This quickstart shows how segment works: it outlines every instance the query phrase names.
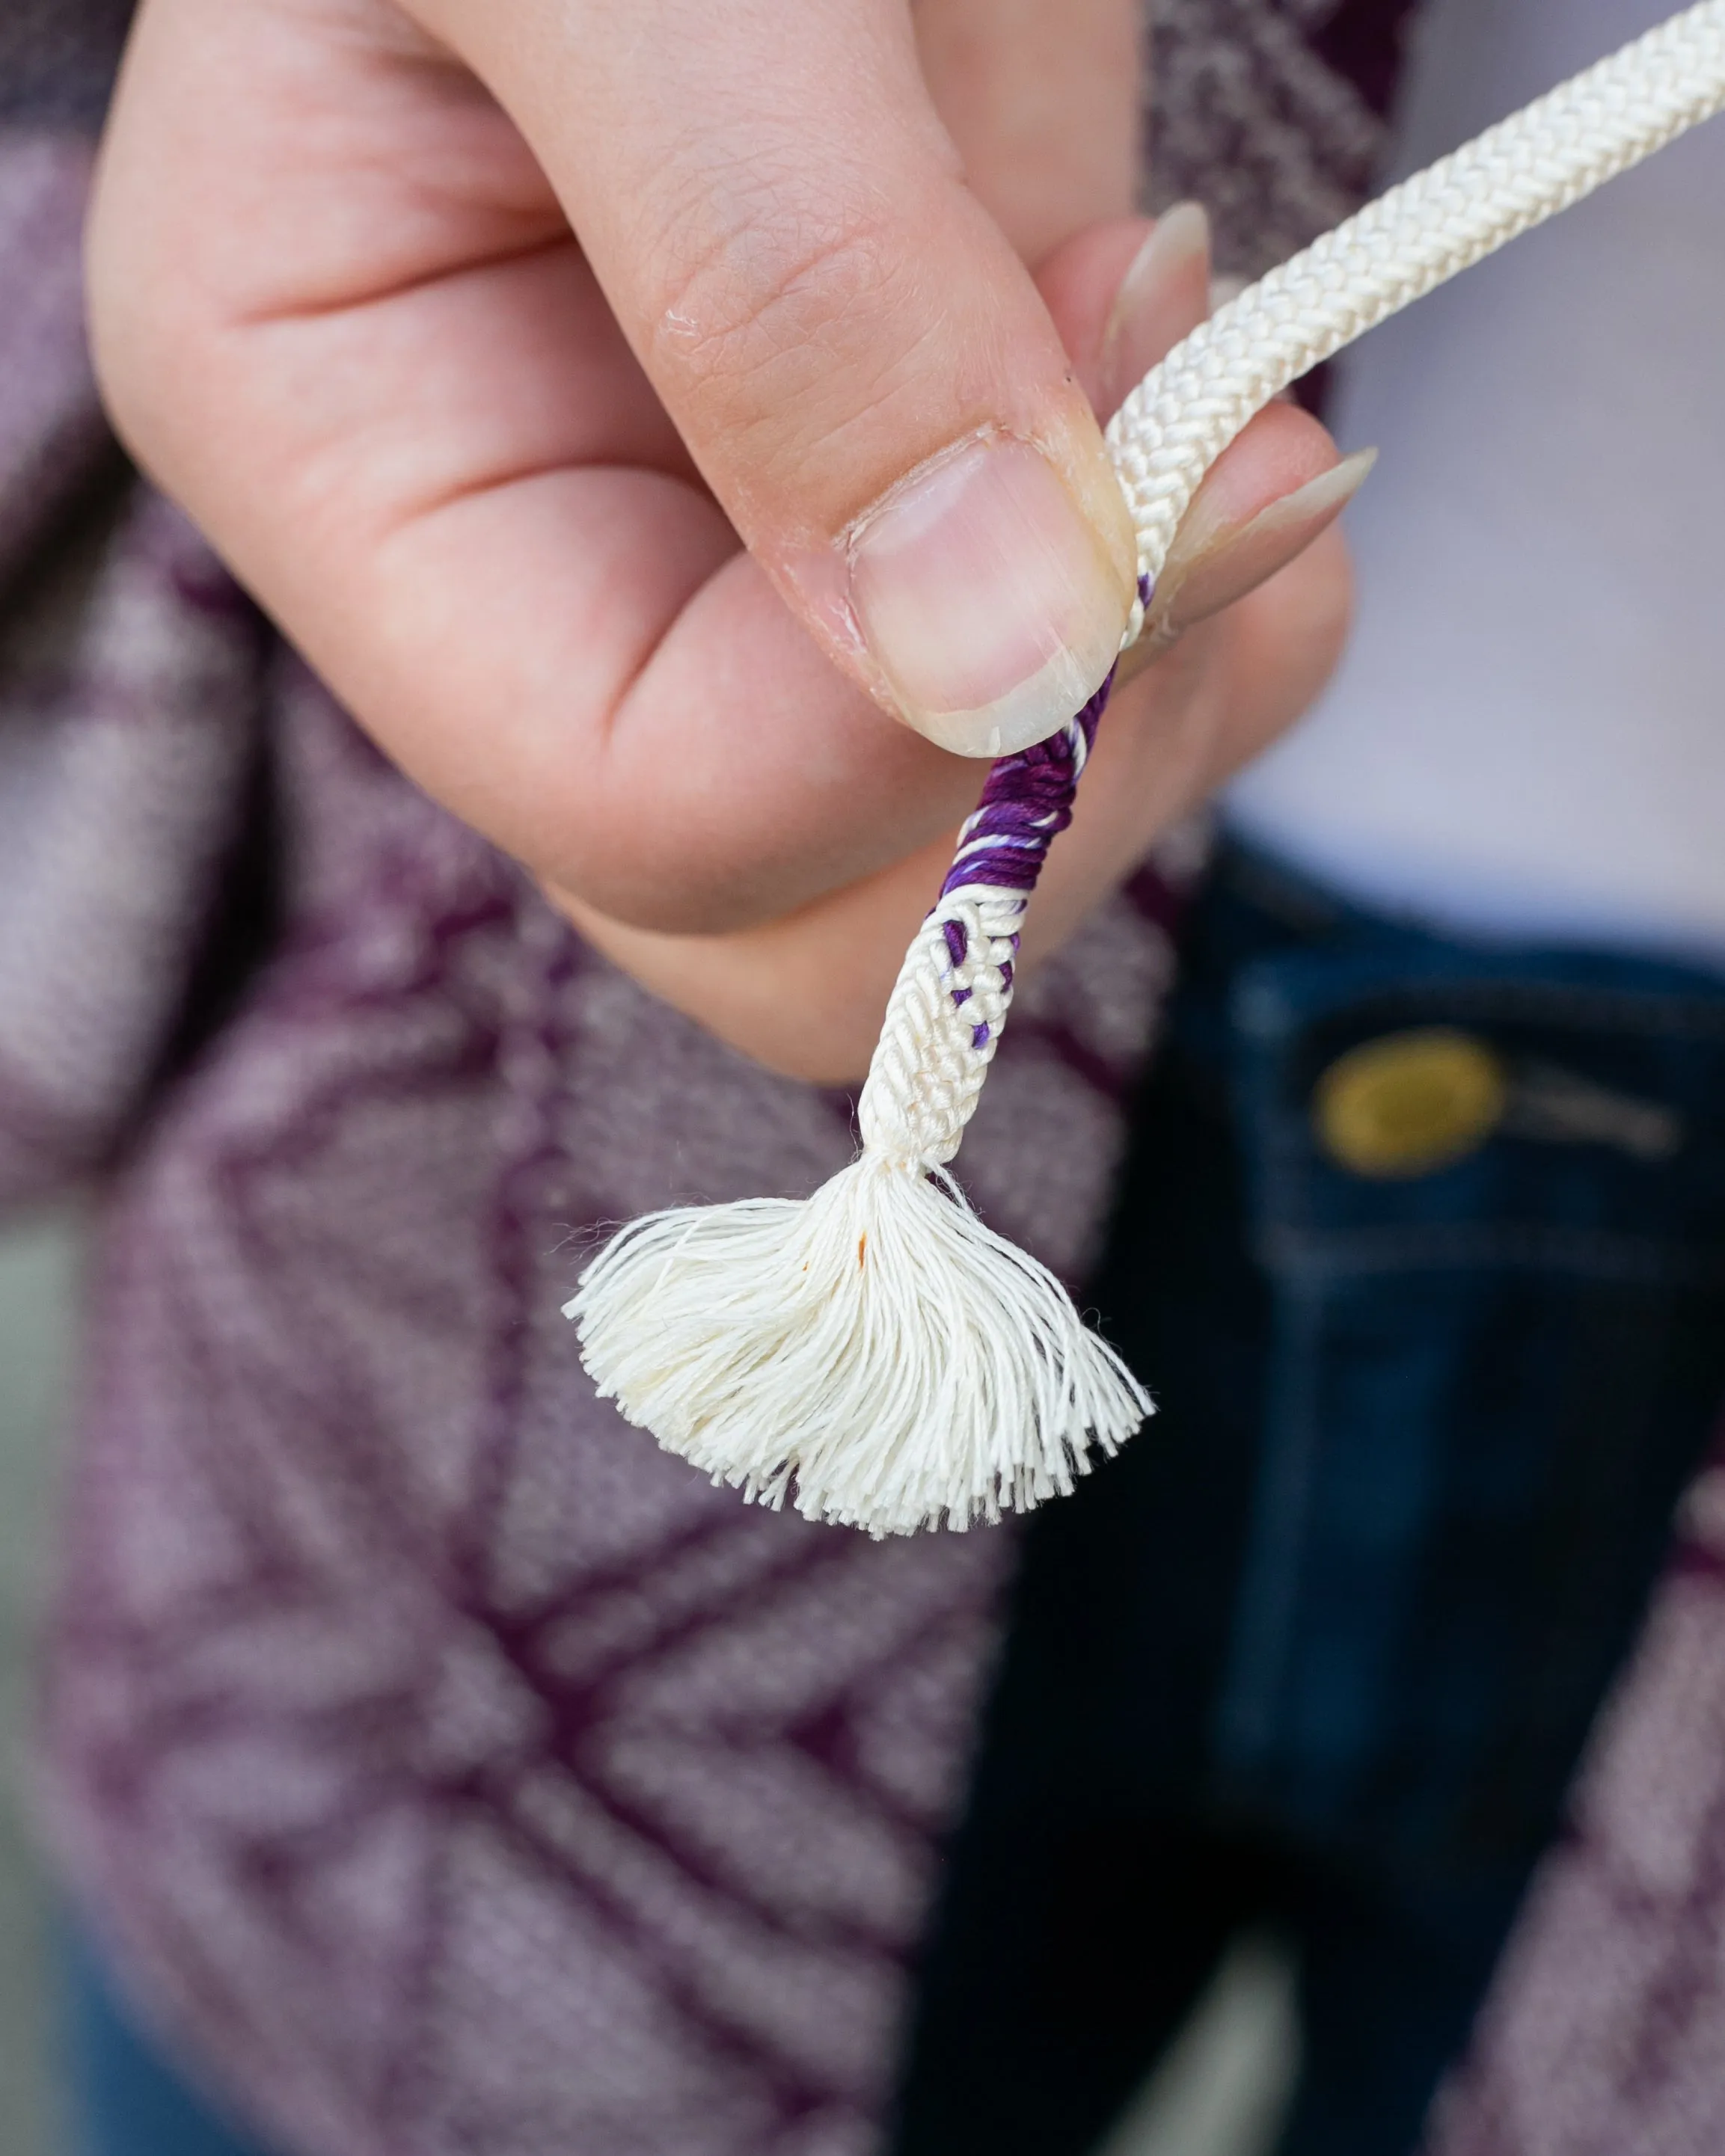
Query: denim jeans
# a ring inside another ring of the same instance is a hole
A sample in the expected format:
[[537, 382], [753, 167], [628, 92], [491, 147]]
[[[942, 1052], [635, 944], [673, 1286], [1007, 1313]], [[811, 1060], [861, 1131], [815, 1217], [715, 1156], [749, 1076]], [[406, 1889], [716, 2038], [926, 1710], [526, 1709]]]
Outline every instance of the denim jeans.
[[[1238, 849], [1227, 850], [1187, 927], [1183, 978], [1141, 1105], [1112, 1234], [1089, 1300], [1157, 1398], [1160, 1412], [1123, 1455], [1031, 1523], [966, 1813], [957, 1833], [910, 2035], [895, 2156], [1078, 2156], [1094, 2148], [1243, 1924], [1280, 1925], [1298, 1952], [1305, 2051], [1283, 2156], [1407, 2156], [1443, 2068], [1458, 2052], [1604, 1693], [1632, 1643], [1684, 1485], [1701, 1460], [1725, 1395], [1725, 982], [1684, 968], [1591, 952], [1475, 948], [1356, 911]], [[1496, 1107], [1448, 1158], [1409, 1173], [1362, 1171], [1319, 1111], [1363, 1049], [1454, 1043], [1496, 1076]]]
[[70, 2111], [75, 2156], [268, 2156], [268, 2153], [196, 2091], [142, 2027], [114, 1984], [101, 1954], [75, 1925], [64, 1934], [62, 1957], [64, 2043]]

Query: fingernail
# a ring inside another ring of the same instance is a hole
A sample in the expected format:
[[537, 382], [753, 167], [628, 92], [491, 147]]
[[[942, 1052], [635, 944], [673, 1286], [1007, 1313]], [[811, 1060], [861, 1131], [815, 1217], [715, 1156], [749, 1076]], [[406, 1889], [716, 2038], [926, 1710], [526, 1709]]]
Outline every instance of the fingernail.
[[1295, 557], [1358, 492], [1377, 459], [1376, 448], [1355, 452], [1298, 489], [1270, 504], [1244, 524], [1228, 525], [1208, 521], [1199, 501], [1176, 536], [1146, 622], [1146, 639], [1154, 649], [1164, 648], [1185, 629], [1246, 594]]
[[871, 656], [905, 721], [942, 747], [968, 757], [999, 757], [1048, 737], [1092, 696], [1115, 661], [1130, 601], [1105, 535], [1093, 527], [1051, 462], [1030, 442], [991, 434], [960, 444], [914, 470], [852, 526], [846, 539], [851, 608]]
[[1208, 213], [1197, 202], [1182, 202], [1164, 213], [1132, 261], [1121, 280], [1104, 330], [1100, 367], [1105, 406], [1112, 411], [1149, 369], [1205, 318], [1210, 287], [1211, 226]]

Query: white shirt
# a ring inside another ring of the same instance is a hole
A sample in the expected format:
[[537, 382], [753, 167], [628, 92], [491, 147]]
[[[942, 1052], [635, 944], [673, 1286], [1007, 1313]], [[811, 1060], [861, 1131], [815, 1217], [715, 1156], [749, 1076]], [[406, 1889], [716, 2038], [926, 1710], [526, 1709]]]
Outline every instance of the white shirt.
[[[1383, 454], [1348, 519], [1360, 578], [1357, 630], [1338, 677], [1309, 719], [1229, 788], [1225, 813], [1241, 834], [1360, 901], [1466, 933], [1539, 937], [1725, 960], [1725, 119], [1716, 119], [1374, 332], [1343, 359], [1336, 424], [1345, 447], [1377, 444]], [[1399, 131], [1398, 170], [1412, 171], [1671, 13], [1679, 0], [1431, 0], [1421, 27]]]

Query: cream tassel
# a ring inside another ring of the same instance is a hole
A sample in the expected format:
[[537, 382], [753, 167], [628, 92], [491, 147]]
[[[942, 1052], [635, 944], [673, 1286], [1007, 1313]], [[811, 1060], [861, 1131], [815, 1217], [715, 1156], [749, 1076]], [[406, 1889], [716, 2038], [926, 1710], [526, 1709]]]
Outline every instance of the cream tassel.
[[[600, 1394], [670, 1450], [755, 1499], [882, 1535], [996, 1517], [1068, 1491], [1094, 1452], [1112, 1453], [1151, 1411], [1148, 1396], [1111, 1349], [1084, 1326], [1058, 1280], [979, 1220], [946, 1171], [981, 1091], [1010, 1004], [1021, 920], [1049, 841], [1065, 825], [1107, 686], [1059, 735], [995, 765], [937, 904], [906, 955], [860, 1104], [861, 1157], [806, 1201], [762, 1200], [657, 1214], [626, 1227], [588, 1267], [565, 1313], [579, 1324], [584, 1361]], [[1127, 398], [1106, 432], [1138, 535], [1141, 595], [1125, 640], [1132, 642], [1180, 520], [1208, 467], [1271, 397], [1366, 330], [1725, 106], [1725, 0], [1704, 0], [1388, 193], [1223, 307], [1165, 359]]]

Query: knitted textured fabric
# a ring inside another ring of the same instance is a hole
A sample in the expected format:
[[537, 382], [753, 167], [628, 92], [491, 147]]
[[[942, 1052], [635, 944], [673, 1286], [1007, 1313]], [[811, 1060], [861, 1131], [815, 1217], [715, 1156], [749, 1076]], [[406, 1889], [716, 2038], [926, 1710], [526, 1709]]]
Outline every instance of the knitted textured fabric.
[[[845, 1105], [752, 1070], [583, 949], [500, 860], [375, 757], [305, 671], [265, 641], [194, 536], [142, 489], [122, 515], [75, 639], [4, 656], [0, 739], [62, 739], [63, 828], [90, 851], [131, 847], [128, 903], [64, 932], [63, 879], [21, 900], [4, 848], [6, 994], [28, 995], [29, 1033], [0, 1006], [0, 1190], [35, 1189], [116, 1148], [77, 1437], [49, 1718], [45, 1816], [75, 1892], [154, 2025], [293, 2156], [860, 2156], [877, 2149], [904, 1979], [1012, 1545], [1007, 1532], [875, 1543], [740, 1506], [628, 1430], [586, 1388], [555, 1306], [571, 1274], [568, 1236], [688, 1194], [806, 1193], [847, 1156]], [[1590, 1779], [1580, 1834], [1531, 1908], [1442, 2156], [1717, 2155], [1725, 2123], [1725, 1541], [1707, 1486]], [[1328, 66], [1352, 25], [1367, 58], [1386, 44], [1394, 0], [1162, 0], [1156, 95], [1177, 187], [1218, 204], [1225, 267], [1255, 273], [1347, 211], [1369, 167], [1379, 105]], [[1065, 1276], [1082, 1272], [1134, 1072], [1168, 970], [1166, 883], [1147, 875], [1022, 989], [962, 1161], [978, 1209]], [[109, 454], [80, 361], [75, 253], [88, 144], [13, 127], [0, 141], [0, 522], [8, 576]], [[140, 1123], [239, 807], [245, 742], [260, 716], [273, 749], [288, 863], [275, 958], [209, 1050]], [[140, 899], [155, 925], [129, 968], [113, 962]], [[48, 2], [7, 14], [62, 31], [78, 10]], [[54, 1000], [32, 966], [42, 951], [76, 996]], [[100, 782], [75, 814], [77, 770]]]
[[[294, 2155], [858, 2156], [873, 2143], [937, 1837], [955, 1792], [1009, 1541], [1000, 1536], [877, 1544], [741, 1506], [626, 1429], [585, 1383], [558, 1304], [598, 1226], [687, 1193], [805, 1194], [842, 1164], [852, 1142], [850, 1101], [767, 1075], [666, 1008], [585, 947], [511, 865], [402, 779], [257, 622], [182, 517], [138, 488], [96, 512], [65, 567], [63, 637], [21, 606], [0, 656], [0, 798], [39, 843], [0, 852], [0, 1189], [26, 1196], [117, 1152], [95, 1270], [48, 1709], [42, 1820], [78, 1902], [153, 2026]], [[1166, 881], [1150, 870], [1100, 912], [1024, 996], [965, 1161], [971, 1194], [1003, 1229], [1068, 1278], [1089, 1262], [1133, 1083], [1171, 968]], [[86, 145], [0, 132], [0, 330], [19, 362], [0, 377], [0, 444], [22, 550], [67, 524], [111, 449], [88, 395], [75, 310]], [[164, 1091], [157, 1083], [243, 805], [239, 781], [259, 718], [267, 732], [281, 846], [281, 935], [238, 1012]]]
[[[941, 893], [904, 960], [860, 1103], [861, 1158], [806, 1202], [674, 1209], [634, 1223], [590, 1265], [565, 1313], [580, 1324], [584, 1364], [602, 1394], [671, 1450], [760, 1501], [883, 1534], [997, 1517], [1069, 1491], [1092, 1451], [1114, 1452], [1150, 1411], [1144, 1390], [1105, 1343], [1084, 1326], [1057, 1281], [976, 1219], [945, 1173], [978, 1101], [1011, 1002], [1020, 924], [1053, 837], [1063, 828], [1107, 694], [1107, 682], [1062, 732], [996, 765]], [[1388, 192], [1223, 306], [1153, 369], [1110, 419], [1106, 435], [1137, 537], [1138, 596], [1124, 643], [1133, 644], [1184, 514], [1209, 468], [1271, 398], [1370, 328], [1725, 106], [1725, 0], [1702, 0]]]

